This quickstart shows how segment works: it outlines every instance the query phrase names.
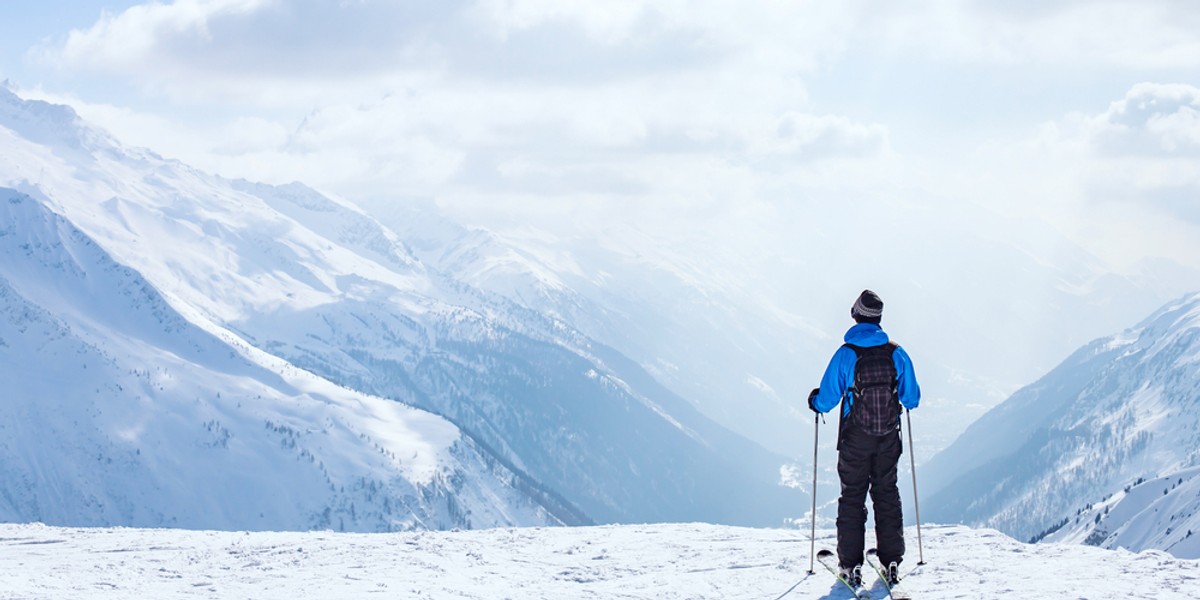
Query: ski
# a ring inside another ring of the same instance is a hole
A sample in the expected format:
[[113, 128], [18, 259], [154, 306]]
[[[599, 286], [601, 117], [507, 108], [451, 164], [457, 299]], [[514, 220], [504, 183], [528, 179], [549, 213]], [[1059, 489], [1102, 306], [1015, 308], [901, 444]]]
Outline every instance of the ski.
[[837, 557], [833, 552], [827, 549], [823, 549], [817, 553], [816, 560], [820, 563], [828, 570], [857, 598], [864, 600], [870, 600], [870, 593], [862, 586], [855, 587], [841, 575]]
[[884, 585], [891, 600], [911, 600], [912, 596], [900, 588], [899, 581], [894, 587], [890, 584], [885, 570], [878, 557], [876, 549], [872, 548], [867, 550], [866, 555], [866, 561], [870, 565]]

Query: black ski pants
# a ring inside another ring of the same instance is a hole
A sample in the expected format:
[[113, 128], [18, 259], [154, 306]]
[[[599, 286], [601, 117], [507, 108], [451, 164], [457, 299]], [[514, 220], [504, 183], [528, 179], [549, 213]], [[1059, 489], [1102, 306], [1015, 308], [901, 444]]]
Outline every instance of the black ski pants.
[[897, 480], [897, 465], [902, 452], [900, 431], [874, 437], [850, 424], [842, 431], [839, 441], [838, 471], [841, 483], [837, 520], [837, 543], [840, 565], [851, 568], [864, 562], [864, 542], [867, 513], [865, 502], [868, 491], [871, 496], [875, 518], [876, 546], [881, 564], [902, 561], [905, 548], [903, 536], [903, 516]]

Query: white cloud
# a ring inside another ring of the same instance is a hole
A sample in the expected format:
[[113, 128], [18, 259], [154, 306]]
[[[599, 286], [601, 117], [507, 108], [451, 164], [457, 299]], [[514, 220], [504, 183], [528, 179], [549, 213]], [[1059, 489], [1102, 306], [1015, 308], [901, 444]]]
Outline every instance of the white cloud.
[[1185, 84], [1140, 83], [1132, 87], [1122, 98], [1111, 103], [1106, 111], [1094, 115], [1075, 113], [1049, 126], [1042, 141], [1045, 147], [1076, 163], [1087, 194], [1093, 201], [1139, 203], [1154, 207], [1165, 207], [1198, 223], [1191, 208], [1179, 209], [1190, 203], [1185, 198], [1193, 198], [1192, 205], [1200, 205], [1200, 170], [1196, 169], [1196, 161], [1200, 156], [1200, 88]]
[[[1062, 114], [1022, 115], [1024, 107], [998, 102], [978, 110], [955, 68], [987, 76], [1049, 67], [1070, 73], [1145, 71], [1152, 81], [1162, 68], [1200, 67], [1195, 8], [1177, 0], [1030, 1], [968, 0], [886, 3], [818, 1], [725, 3], [714, 0], [613, 1], [505, 0], [386, 1], [180, 0], [137, 6], [70, 35], [61, 47], [41, 49], [41, 56], [62, 71], [100, 75], [134, 89], [136, 109], [73, 102], [82, 113], [125, 139], [224, 175], [277, 182], [298, 179], [354, 199], [423, 196], [517, 220], [539, 214], [601, 226], [622, 219], [656, 223], [685, 235], [698, 227], [735, 222], [756, 233], [769, 226], [781, 232], [840, 202], [892, 202], [929, 195], [947, 206], [970, 200], [1033, 211], [1055, 222], [1085, 223], [1097, 181], [1118, 190], [1186, 190], [1191, 184], [1180, 164], [1149, 164], [1152, 158], [1193, 155], [1197, 144], [1195, 104], [1164, 89], [1137, 88], [1107, 112], [1055, 120], [1037, 142], [1027, 140], [1036, 123]], [[1123, 123], [1145, 99], [1158, 103], [1138, 124]], [[967, 124], [943, 122], [935, 112], [944, 107], [970, 116]], [[815, 88], [825, 78], [859, 86]], [[987, 110], [1010, 110], [998, 127]], [[896, 124], [914, 113], [917, 126]]]
[[[858, 2], [832, 7], [826, 2], [751, 4], [732, 12], [720, 2], [550, 2], [539, 0], [400, 3], [368, 0], [352, 3], [210, 0], [182, 0], [169, 5], [147, 4], [105, 17], [88, 30], [73, 32], [61, 49], [45, 52], [60, 68], [123, 75], [136, 87], [163, 92], [171, 110], [134, 113], [98, 105], [78, 107], [120, 137], [232, 177], [299, 179], [347, 195], [478, 196], [489, 191], [523, 198], [584, 193], [671, 203], [670, 198], [694, 199], [696, 190], [736, 189], [715, 180], [747, 180], [745, 161], [774, 170], [825, 159], [871, 159], [887, 149], [887, 127], [824, 112], [811, 114], [802, 76], [839, 47], [856, 18]], [[167, 121], [187, 122], [204, 113], [204, 126], [170, 125]]]
[[883, 46], [893, 51], [918, 51], [942, 61], [979, 64], [1076, 67], [1080, 68], [1113, 67], [1143, 69], [1192, 69], [1200, 67], [1200, 39], [1193, 33], [1200, 29], [1200, 7], [1187, 0], [1065, 0], [1042, 2], [1031, 0], [936, 0], [914, 4], [910, 2], [890, 3], [876, 12], [872, 24], [872, 36]]
[[104, 13], [99, 22], [84, 31], [76, 30], [71, 32], [61, 50], [48, 52], [51, 57], [67, 65], [92, 69], [122, 71], [139, 68], [152, 61], [169, 46], [184, 41], [197, 42], [202, 45], [212, 41], [210, 22], [223, 18], [250, 14], [277, 3], [277, 0], [178, 0], [171, 4], [152, 3], [133, 6], [118, 15]]
[[962, 176], [947, 180], [948, 195], [974, 198], [1014, 214], [1040, 217], [1113, 265], [1131, 267], [1147, 256], [1171, 257], [1184, 264], [1200, 267], [1200, 172], [1195, 166], [1200, 149], [1196, 117], [1200, 102], [1200, 88], [1181, 84], [1138, 83], [1121, 97], [1109, 103], [1108, 109], [1095, 113], [1074, 112], [1044, 124], [1032, 137], [995, 144], [955, 164]]
[[772, 144], [775, 151], [801, 157], [874, 156], [887, 148], [888, 129], [881, 124], [866, 124], [854, 122], [845, 117], [834, 115], [818, 116], [804, 113], [788, 112], [778, 119], [776, 144]]
[[612, 46], [628, 41], [639, 21], [656, 10], [654, 6], [637, 0], [609, 0], [603, 3], [568, 0], [481, 0], [474, 9], [479, 16], [493, 24], [496, 35], [507, 40], [513, 33], [527, 30], [550, 23], [568, 21], [578, 23], [590, 38]]
[[1165, 84], [1143, 83], [1135, 86], [1121, 100], [1114, 102], [1106, 112], [1083, 120], [1084, 133], [1099, 151], [1114, 155], [1195, 156], [1200, 153], [1200, 88], [1184, 84]]

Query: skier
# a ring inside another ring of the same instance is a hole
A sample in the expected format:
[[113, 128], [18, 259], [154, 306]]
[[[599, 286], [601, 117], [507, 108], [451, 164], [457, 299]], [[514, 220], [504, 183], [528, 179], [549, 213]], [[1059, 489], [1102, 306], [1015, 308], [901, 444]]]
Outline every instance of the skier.
[[856, 323], [844, 336], [845, 344], [835, 352], [824, 374], [819, 388], [812, 390], [808, 400], [809, 407], [816, 413], [826, 413], [840, 402], [842, 406], [838, 440], [838, 471], [841, 487], [836, 524], [838, 560], [842, 576], [854, 587], [860, 586], [867, 512], [865, 501], [869, 492], [873, 502], [878, 557], [885, 570], [890, 585], [898, 582], [898, 567], [905, 551], [902, 510], [897, 481], [897, 466], [902, 450], [900, 431], [901, 407], [911, 410], [919, 406], [920, 392], [910, 357], [901, 347], [891, 342], [880, 326], [883, 303], [873, 291], [864, 289], [851, 308], [851, 316]]

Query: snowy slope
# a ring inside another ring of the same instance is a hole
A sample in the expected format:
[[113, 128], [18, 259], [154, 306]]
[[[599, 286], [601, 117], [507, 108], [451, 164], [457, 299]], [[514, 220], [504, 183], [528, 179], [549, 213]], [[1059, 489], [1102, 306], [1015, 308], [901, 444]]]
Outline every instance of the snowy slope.
[[0, 519], [83, 525], [113, 524], [234, 529], [291, 529], [330, 528], [362, 531], [560, 523], [561, 519], [529, 497], [520, 480], [444, 419], [388, 401], [345, 390], [250, 348], [227, 331], [202, 329], [178, 314], [140, 274], [115, 262], [102, 248], [42, 202], [11, 190], [0, 189], [0, 380], [7, 382], [0, 417]]
[[797, 314], [779, 310], [759, 295], [722, 279], [705, 257], [671, 250], [662, 241], [632, 227], [595, 239], [571, 239], [533, 228], [504, 232], [464, 226], [444, 216], [433, 206], [372, 205], [371, 212], [403, 235], [423, 262], [456, 278], [562, 320], [633, 359], [666, 386], [695, 403], [704, 414], [781, 454], [793, 456], [806, 446], [798, 432], [806, 416], [797, 412], [795, 390], [811, 388], [814, 357], [830, 351], [828, 338]]
[[1145, 549], [1163, 549], [1178, 557], [1195, 559], [1200, 558], [1200, 468], [1192, 468], [1155, 479], [1137, 482], [1098, 502], [1080, 509], [1075, 516], [1066, 520], [1061, 527], [1044, 538], [1045, 542], [1080, 543], [1113, 549], [1122, 548], [1137, 551]]
[[37, 197], [102, 247], [117, 262], [133, 269], [177, 311], [204, 330], [227, 330], [252, 347], [346, 387], [443, 415], [509, 471], [527, 473], [547, 492], [598, 521], [705, 520], [734, 523], [778, 523], [804, 503], [798, 495], [777, 485], [782, 459], [712, 424], [686, 401], [655, 384], [639, 366], [560, 321], [426, 269], [397, 236], [347, 203], [330, 199], [300, 185], [272, 186], [220, 179], [145, 151], [127, 149], [81, 122], [71, 109], [23, 99], [0, 89], [0, 181]]
[[[1103, 541], [1111, 534], [1119, 536], [1107, 542], [1190, 553], [1193, 546], [1180, 544], [1180, 529], [1185, 535], [1200, 505], [1191, 469], [1200, 466], [1200, 294], [1191, 294], [1168, 304], [1134, 328], [1085, 346], [1039, 381], [1023, 389], [971, 426], [958, 441], [928, 464], [931, 520], [989, 525], [1025, 540], [1057, 527], [1089, 505], [1099, 505], [1105, 497], [1128, 505], [1105, 518]], [[1114, 494], [1137, 481], [1161, 479], [1168, 481], [1187, 480], [1187, 484], [1139, 487], [1118, 499]], [[1144, 489], [1167, 495], [1152, 503]]]
[[[696, 524], [658, 525], [377, 534], [205, 532], [133, 529], [66, 529], [32, 525], [0, 525], [0, 599], [51, 598], [127, 599], [156, 598], [352, 599], [365, 597], [498, 599], [625, 598], [702, 600], [736, 598], [841, 600], [849, 596], [835, 579], [820, 567], [810, 576], [808, 532], [773, 529], [748, 529]], [[1200, 564], [1152, 551], [1140, 554], [1069, 545], [1026, 545], [993, 531], [954, 526], [925, 528], [926, 566], [902, 565], [905, 586], [919, 599], [1084, 598], [1091, 600], [1142, 598], [1194, 598], [1200, 596]], [[833, 544], [832, 531], [818, 531], [818, 548]], [[868, 576], [874, 598], [886, 597], [883, 587]]]

